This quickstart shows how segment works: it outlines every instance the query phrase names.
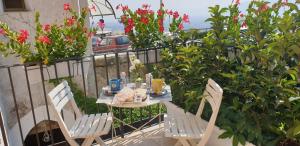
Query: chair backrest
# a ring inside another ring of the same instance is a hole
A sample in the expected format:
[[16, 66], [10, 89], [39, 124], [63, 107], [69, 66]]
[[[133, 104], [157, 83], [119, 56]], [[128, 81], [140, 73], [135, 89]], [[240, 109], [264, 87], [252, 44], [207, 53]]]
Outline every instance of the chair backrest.
[[73, 95], [67, 81], [64, 81], [61, 83], [53, 89], [48, 94], [48, 98], [54, 110], [56, 116], [58, 120], [58, 123], [65, 137], [70, 137], [69, 131], [67, 127], [64, 122], [63, 117], [62, 119], [61, 113], [63, 109], [66, 105], [67, 103], [71, 103], [72, 108], [74, 111], [76, 115], [76, 118], [80, 118], [82, 116], [74, 100]]
[[198, 110], [196, 114], [197, 118], [201, 116], [206, 102], [207, 102], [210, 104], [212, 111], [212, 113], [207, 126], [199, 144], [197, 145], [205, 145], [209, 139], [210, 136], [213, 131], [217, 117], [219, 109], [221, 104], [223, 92], [222, 88], [213, 80], [211, 79], [209, 79], [200, 104]]

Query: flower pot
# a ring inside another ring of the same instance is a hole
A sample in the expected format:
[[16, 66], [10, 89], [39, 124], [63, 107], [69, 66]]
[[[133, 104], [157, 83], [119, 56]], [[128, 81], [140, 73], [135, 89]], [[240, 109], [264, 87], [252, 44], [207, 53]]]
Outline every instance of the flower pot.
[[[61, 62], [54, 64], [56, 65], [51, 65], [49, 66], [43, 65], [42, 70], [44, 78], [44, 80], [49, 80], [59, 78], [72, 77], [77, 76], [81, 76], [82, 74], [82, 68], [81, 61], [69, 61], [69, 65], [68, 62]], [[34, 84], [38, 83], [42, 81], [42, 78], [40, 69], [40, 65], [36, 65], [32, 66], [28, 66], [27, 69], [28, 76], [28, 80], [30, 84]], [[84, 72], [85, 76], [87, 74], [87, 70], [89, 66], [89, 60], [83, 62]]]

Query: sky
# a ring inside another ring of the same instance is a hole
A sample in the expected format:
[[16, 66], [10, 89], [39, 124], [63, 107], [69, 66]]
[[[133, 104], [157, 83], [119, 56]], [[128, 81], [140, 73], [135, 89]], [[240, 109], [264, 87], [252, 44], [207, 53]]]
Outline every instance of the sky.
[[[189, 24], [185, 24], [185, 28], [205, 28], [209, 27], [209, 24], [204, 21], [209, 17], [208, 9], [210, 6], [219, 5], [223, 7], [229, 6], [231, 4], [232, 0], [163, 0], [166, 9], [172, 9], [173, 11], [176, 10], [182, 15], [184, 14], [188, 14], [190, 18], [190, 22]], [[160, 4], [160, 0], [109, 0], [112, 5], [115, 9], [118, 4], [128, 5], [130, 9], [134, 9], [134, 10], [142, 6], [142, 4], [150, 4], [153, 10], [157, 10], [158, 9]], [[106, 29], [108, 30], [123, 29], [123, 28], [122, 24], [119, 24], [117, 20], [116, 20], [112, 17], [108, 16], [104, 17], [104, 18], [106, 25]], [[251, 0], [240, 0], [240, 7], [241, 11], [244, 11], [247, 7], [250, 1]], [[115, 11], [118, 17], [120, 17], [120, 11], [116, 10]], [[278, 0], [268, 0], [271, 2], [275, 2]], [[94, 20], [97, 21], [97, 18]]]

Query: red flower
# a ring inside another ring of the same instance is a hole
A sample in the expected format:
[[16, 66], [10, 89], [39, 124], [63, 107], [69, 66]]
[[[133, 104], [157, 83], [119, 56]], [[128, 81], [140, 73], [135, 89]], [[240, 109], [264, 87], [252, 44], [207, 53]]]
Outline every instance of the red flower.
[[233, 18], [233, 22], [236, 23], [238, 22], [238, 16], [234, 16]]
[[184, 28], [183, 23], [180, 23], [178, 27], [179, 30], [183, 30]]
[[163, 26], [163, 19], [158, 19], [158, 24], [161, 26]]
[[133, 26], [134, 26], [134, 22], [132, 18], [129, 18], [128, 21], [128, 25]]
[[121, 18], [121, 22], [124, 23], [127, 19], [126, 15], [122, 15]]
[[247, 26], [247, 25], [246, 21], [244, 21], [241, 26], [242, 28], [246, 28]]
[[99, 27], [103, 30], [105, 26], [105, 23], [101, 22], [100, 20], [97, 24], [98, 26]]
[[127, 34], [132, 31], [133, 27], [134, 26], [129, 25], [125, 27], [125, 33]]
[[92, 10], [95, 12], [96, 12], [96, 8], [95, 5], [91, 5], [93, 6], [89, 9]]
[[0, 28], [0, 35], [5, 35], [6, 33], [6, 31], [4, 29]]
[[48, 24], [47, 24], [42, 27], [44, 27], [44, 31], [46, 31], [46, 32], [50, 30], [51, 28], [52, 27]]
[[157, 11], [158, 15], [159, 16], [163, 16], [163, 12], [164, 14], [163, 10], [159, 10]]
[[189, 16], [186, 14], [183, 15], [183, 20], [182, 18], [183, 22], [187, 23], [191, 22], [189, 20]]
[[162, 26], [159, 27], [159, 32], [163, 33], [164, 31], [164, 27]]
[[140, 8], [137, 10], [136, 11], [137, 14], [143, 16], [141, 15], [146, 15], [148, 12], [148, 10], [140, 9]]
[[244, 17], [244, 14], [242, 13], [240, 13], [240, 17]]
[[21, 45], [23, 43], [28, 39], [29, 33], [27, 30], [20, 30], [20, 33], [18, 37], [17, 38], [18, 41]]
[[44, 44], [49, 44], [47, 45], [51, 44], [51, 40], [47, 37], [49, 36], [39, 36], [38, 39], [38, 41]]
[[175, 11], [173, 14], [173, 16], [176, 20], [179, 16], [179, 15], [178, 11]]
[[144, 4], [141, 6], [145, 9], [151, 8], [150, 7], [150, 5], [146, 4]]
[[120, 6], [122, 7], [122, 11], [127, 11], [129, 9], [128, 6]]
[[237, 5], [241, 4], [240, 3], [240, 0], [236, 0], [235, 3]]
[[65, 3], [64, 6], [64, 10], [66, 11], [70, 10], [70, 4], [69, 3]]
[[141, 20], [142, 23], [146, 24], [150, 23], [149, 22], [148, 18], [144, 17], [142, 17]]
[[74, 23], [75, 22], [75, 18], [68, 18], [66, 22], [67, 24], [67, 26], [72, 26]]

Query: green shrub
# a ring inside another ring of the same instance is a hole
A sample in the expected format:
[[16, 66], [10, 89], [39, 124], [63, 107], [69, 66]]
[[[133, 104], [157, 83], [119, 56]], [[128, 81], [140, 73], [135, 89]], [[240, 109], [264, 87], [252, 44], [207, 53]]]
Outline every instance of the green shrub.
[[[296, 87], [298, 76], [298, 59], [297, 55], [300, 47], [300, 27], [298, 19], [300, 15], [297, 4], [278, 1], [278, 2], [271, 5], [268, 1], [251, 1], [247, 10], [247, 14], [241, 14], [237, 4], [233, 4], [226, 8], [221, 8], [217, 6], [210, 8], [211, 18], [206, 20], [211, 23], [212, 29], [204, 39], [204, 46], [200, 48], [198, 47], [165, 49], [162, 53], [162, 62], [160, 70], [165, 76], [167, 80], [172, 86], [173, 95], [177, 104], [192, 112], [196, 111], [200, 100], [199, 99], [209, 78], [213, 79], [220, 84], [224, 92], [220, 113], [216, 124], [226, 131], [219, 138], [233, 138], [233, 145], [236, 146], [238, 143], [245, 144], [245, 141], [249, 141], [257, 145], [270, 146], [278, 145], [280, 141], [290, 140], [299, 141], [300, 131], [300, 116], [299, 112], [300, 108], [300, 102], [299, 98], [292, 98], [299, 96], [299, 91]], [[234, 55], [229, 55], [230, 50], [234, 50]], [[245, 26], [245, 30], [240, 29]]]

